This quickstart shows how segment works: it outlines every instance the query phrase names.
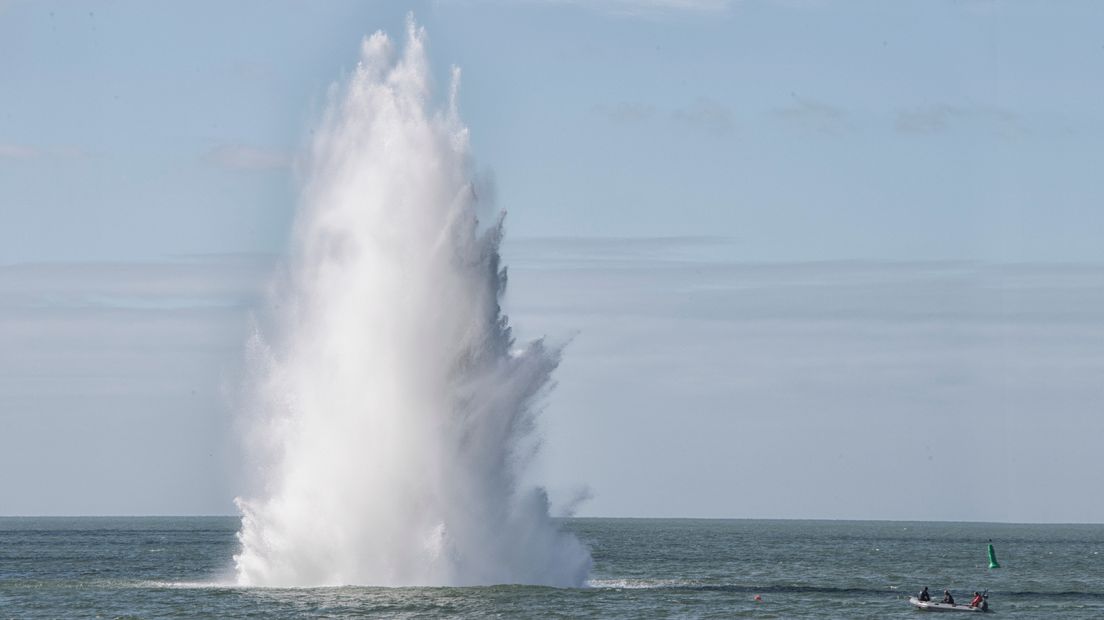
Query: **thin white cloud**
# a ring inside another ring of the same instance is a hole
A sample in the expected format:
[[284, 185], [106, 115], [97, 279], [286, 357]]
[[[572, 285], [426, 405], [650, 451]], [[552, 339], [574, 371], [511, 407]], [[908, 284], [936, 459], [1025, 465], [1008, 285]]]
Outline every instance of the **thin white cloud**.
[[593, 107], [593, 112], [610, 122], [629, 124], [645, 122], [650, 120], [655, 116], [656, 110], [652, 105], [644, 103], [622, 101], [614, 104], [598, 104]]
[[1093, 265], [999, 265], [969, 262], [926, 262], [900, 263], [855, 261], [763, 264], [744, 264], [731, 260], [741, 247], [731, 238], [688, 237], [659, 239], [554, 239], [520, 240], [504, 248], [513, 276], [510, 286], [524, 308], [538, 314], [545, 310], [590, 316], [663, 318], [677, 321], [740, 322], [764, 320], [775, 321], [897, 324], [1000, 325], [1004, 326], [1079, 325], [1104, 329], [1104, 267]]
[[592, 107], [592, 112], [608, 122], [621, 125], [639, 125], [651, 122], [658, 117], [678, 124], [686, 128], [703, 131], [712, 136], [724, 136], [733, 133], [736, 127], [733, 112], [728, 106], [708, 98], [700, 97], [692, 103], [683, 107], [661, 111], [649, 103], [623, 101], [612, 104], [598, 104]]
[[244, 145], [222, 145], [208, 152], [205, 157], [208, 162], [230, 170], [273, 170], [291, 167], [292, 155], [286, 151], [277, 149]]
[[560, 266], [579, 265], [591, 265], [605, 261], [630, 261], [637, 265], [657, 259], [679, 262], [709, 259], [713, 257], [728, 255], [739, 245], [734, 238], [720, 236], [668, 236], [666, 237], [539, 237], [505, 238], [503, 253], [509, 262], [519, 261], [524, 264], [550, 265], [554, 263]]
[[509, 2], [505, 0], [441, 0], [446, 4], [464, 4], [468, 5], [485, 4], [509, 5], [513, 6], [522, 5], [536, 6], [541, 5], [559, 5], [572, 6], [612, 14], [632, 16], [652, 16], [675, 13], [688, 13], [711, 14], [727, 12], [734, 4], [734, 0], [523, 0], [516, 2]]
[[674, 120], [702, 130], [714, 136], [722, 136], [732, 134], [735, 128], [735, 123], [732, 112], [728, 107], [721, 103], [705, 98], [700, 98], [688, 107], [675, 110], [671, 115]]
[[773, 111], [776, 116], [787, 122], [792, 123], [808, 130], [820, 133], [833, 134], [843, 133], [851, 129], [845, 112], [842, 108], [814, 99], [793, 94], [791, 103], [785, 107], [777, 108]]
[[[679, 515], [780, 517], [1018, 520], [1100, 520], [1104, 503], [1092, 494], [1070, 494], [1070, 488], [1092, 484], [1096, 453], [1090, 444], [1102, 432], [1099, 412], [1104, 322], [1104, 267], [1097, 265], [1010, 265], [864, 262], [753, 264], [734, 262], [739, 246], [725, 238], [683, 237], [640, 239], [508, 239], [504, 257], [511, 276], [505, 304], [519, 338], [576, 336], [566, 351], [544, 428], [549, 486], [566, 489], [559, 504], [569, 508], [589, 494], [571, 492], [584, 480], [596, 490], [583, 514], [662, 515], [665, 508], [647, 502], [671, 480], [705, 476], [702, 488], [731, 484], [733, 493], [686, 493]], [[147, 445], [144, 434], [187, 431], [192, 445], [213, 443], [229, 431], [218, 417], [223, 372], [242, 362], [249, 307], [260, 298], [276, 256], [224, 256], [162, 263], [0, 265], [0, 388], [0, 411], [56, 424], [15, 424], [16, 433], [0, 434], [0, 466], [12, 467], [50, 446], [67, 445], [56, 465], [64, 473], [108, 446], [133, 458], [134, 445]], [[945, 479], [997, 481], [977, 505], [902, 506], [870, 491], [904, 480]], [[193, 450], [149, 455], [153, 468], [213, 472], [203, 453]], [[13, 479], [0, 487], [13, 510], [36, 510], [34, 489]], [[1040, 486], [1043, 501], [1017, 507], [1016, 480], [1065, 480], [1064, 485]], [[185, 512], [223, 501], [223, 488], [203, 487], [186, 496]], [[123, 463], [102, 471], [94, 490], [118, 504], [105, 489], [127, 471]], [[977, 432], [999, 438], [996, 458], [976, 459]], [[121, 438], [102, 420], [149, 420], [131, 436]], [[82, 490], [58, 473], [59, 498]], [[822, 481], [847, 478], [855, 483], [842, 490]], [[77, 510], [79, 503], [56, 503], [48, 510]], [[159, 493], [153, 478], [134, 488]], [[732, 476], [733, 471], [769, 472], [769, 476]], [[820, 463], [817, 476], [807, 476], [809, 462]], [[885, 442], [885, 437], [913, 437], [911, 442]], [[856, 467], [859, 462], [882, 462], [881, 468]], [[633, 442], [624, 442], [624, 428], [633, 428]]]
[[9, 159], [30, 159], [40, 156], [40, 150], [25, 145], [9, 144], [0, 144], [0, 158]]
[[[553, 489], [584, 479], [597, 491], [581, 512], [588, 515], [626, 514], [671, 516], [669, 509], [647, 503], [648, 491], [672, 471], [675, 478], [717, 471], [735, 485], [735, 498], [757, 494], [765, 508], [688, 493], [677, 515], [716, 516], [1005, 520], [1098, 520], [1104, 504], [1095, 497], [1060, 503], [1071, 487], [1090, 481], [1089, 473], [1045, 494], [1063, 507], [1050, 512], [1019, 503], [1008, 482], [1027, 476], [1044, 479], [1093, 469], [1091, 440], [1038, 442], [1034, 435], [1042, 428], [1091, 428], [1099, 437], [1099, 383], [1104, 361], [1096, 345], [1104, 334], [1104, 267], [1097, 265], [999, 265], [965, 262], [862, 262], [754, 264], [736, 262], [706, 240], [677, 240], [559, 240], [508, 247], [511, 278], [505, 305], [519, 338], [574, 335], [557, 376], [559, 388], [549, 404], [547, 454]], [[896, 480], [938, 479], [951, 473], [964, 479], [998, 481], [985, 502], [938, 508], [887, 503], [885, 494], [826, 492], [821, 479], [806, 479], [808, 462], [820, 463], [824, 479], [851, 477], [862, 488], [886, 488]], [[978, 428], [998, 433], [1006, 450], [1020, 455], [1018, 463], [969, 457]], [[616, 430], [632, 426], [635, 446], [678, 446], [664, 452], [617, 443]], [[771, 471], [771, 476], [732, 482], [733, 471]], [[884, 437], [913, 436], [917, 442], [886, 447]], [[626, 469], [650, 483], [637, 488], [623, 480]], [[863, 461], [883, 463], [879, 470], [855, 469]], [[784, 493], [762, 493], [784, 479]], [[795, 483], [803, 502], [790, 502]], [[802, 453], [799, 464], [785, 456]]]
[[11, 143], [0, 143], [0, 159], [19, 160], [29, 160], [42, 158], [63, 159], [74, 159], [87, 157], [88, 153], [79, 147], [68, 145], [45, 147]]
[[956, 0], [955, 4], [959, 6], [967, 12], [978, 15], [991, 16], [999, 14], [1004, 3], [999, 0]]
[[989, 127], [1000, 135], [1011, 136], [1021, 135], [1025, 131], [1018, 116], [1009, 110], [995, 106], [981, 105], [958, 105], [943, 103], [938, 103], [898, 111], [895, 126], [900, 133], [923, 134], [934, 134], [953, 131], [957, 128], [968, 125]]
[[[630, 11], [636, 10], [653, 11], [657, 10], [707, 12], [717, 12], [726, 10], [732, 6], [731, 0], [591, 0], [587, 2], [572, 2], [578, 4], [589, 4]], [[571, 0], [547, 0], [551, 2], [567, 2]]]
[[827, 0], [772, 0], [772, 4], [783, 8], [792, 9], [818, 9], [825, 8], [829, 5]]
[[165, 309], [224, 307], [248, 305], [261, 294], [261, 288], [275, 264], [274, 257], [262, 255], [247, 256], [218, 256], [200, 259], [188, 258], [170, 262], [150, 263], [32, 263], [0, 265], [0, 317], [5, 311], [20, 312], [39, 309], [75, 311], [109, 308], [152, 310]]

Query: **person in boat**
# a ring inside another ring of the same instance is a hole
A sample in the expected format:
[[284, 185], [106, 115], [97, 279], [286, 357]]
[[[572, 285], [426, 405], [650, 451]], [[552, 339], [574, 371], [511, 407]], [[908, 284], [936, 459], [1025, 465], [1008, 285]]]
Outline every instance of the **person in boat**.
[[955, 605], [954, 599], [949, 590], [944, 590], [944, 595], [941, 603], [946, 604]]
[[918, 601], [930, 601], [931, 599], [928, 587], [925, 585], [923, 589], [918, 596]]
[[970, 603], [970, 607], [981, 607], [984, 601], [984, 598], [979, 592], [975, 591], [974, 596]]

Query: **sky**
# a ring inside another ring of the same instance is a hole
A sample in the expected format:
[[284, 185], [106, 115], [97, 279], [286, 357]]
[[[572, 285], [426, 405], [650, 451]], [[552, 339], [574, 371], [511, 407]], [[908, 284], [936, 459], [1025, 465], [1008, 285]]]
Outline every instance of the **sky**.
[[0, 469], [19, 474], [0, 478], [0, 514], [230, 514], [241, 484], [235, 411], [250, 317], [288, 243], [300, 182], [298, 162], [330, 88], [354, 67], [361, 38], [380, 29], [400, 38], [409, 12], [427, 29], [434, 71], [443, 87], [452, 64], [462, 68], [460, 103], [481, 177], [507, 215], [504, 255], [511, 277], [504, 304], [519, 335], [570, 341], [540, 422], [544, 449], [533, 474], [563, 511], [580, 496], [579, 515], [1104, 522], [1099, 445], [1104, 426], [1104, 176], [1099, 173], [1104, 132], [1104, 6], [1090, 2], [883, 2], [671, 0], [441, 0], [412, 3], [29, 2], [0, 0], [0, 346]]

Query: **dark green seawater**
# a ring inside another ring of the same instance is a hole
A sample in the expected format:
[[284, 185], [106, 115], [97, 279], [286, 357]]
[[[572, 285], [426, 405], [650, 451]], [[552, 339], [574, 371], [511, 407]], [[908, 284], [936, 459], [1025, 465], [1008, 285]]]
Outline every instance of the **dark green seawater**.
[[[238, 588], [228, 585], [238, 522], [233, 518], [0, 518], [0, 618], [334, 618], [357, 617], [420, 618], [454, 617], [537, 618], [912, 618], [928, 616], [908, 606], [907, 596], [927, 584], [935, 594], [949, 586], [960, 603], [968, 601], [973, 590], [989, 588], [993, 618], [1104, 618], [1104, 525], [1036, 525], [882, 522], [620, 519], [571, 519], [564, 523], [592, 548], [595, 564], [590, 588], [571, 589], [517, 586], [469, 588], [398, 588], [346, 587], [299, 589]], [[1002, 568], [989, 570], [984, 545], [992, 537]]]

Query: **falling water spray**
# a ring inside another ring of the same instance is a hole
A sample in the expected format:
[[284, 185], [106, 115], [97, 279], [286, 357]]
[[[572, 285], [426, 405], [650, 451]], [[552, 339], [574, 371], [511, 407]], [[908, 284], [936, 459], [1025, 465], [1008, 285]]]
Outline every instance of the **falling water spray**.
[[507, 280], [500, 260], [501, 220], [481, 231], [476, 215], [478, 198], [473, 188], [468, 132], [456, 113], [459, 72], [454, 69], [447, 105], [434, 104], [423, 31], [409, 20], [406, 47], [397, 51], [389, 37], [379, 32], [363, 41], [360, 62], [344, 86], [332, 89], [330, 104], [313, 138], [301, 203], [295, 225], [286, 281], [274, 295], [272, 325], [251, 339], [254, 405], [249, 434], [263, 483], [254, 497], [236, 500], [243, 518], [235, 560], [238, 583], [249, 586], [538, 584], [575, 587], [584, 583], [592, 560], [583, 545], [551, 520], [544, 491], [524, 486], [521, 475], [535, 448], [534, 418], [560, 354], [539, 341], [518, 345], [498, 304]]

